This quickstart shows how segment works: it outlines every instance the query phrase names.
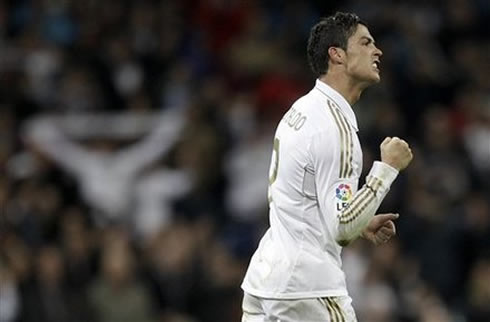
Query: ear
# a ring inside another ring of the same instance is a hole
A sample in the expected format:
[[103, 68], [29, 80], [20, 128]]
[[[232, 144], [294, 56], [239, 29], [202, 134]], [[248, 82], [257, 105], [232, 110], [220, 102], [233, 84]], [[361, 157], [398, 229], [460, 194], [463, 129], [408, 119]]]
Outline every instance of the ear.
[[330, 47], [328, 50], [329, 57], [333, 64], [342, 64], [345, 58], [345, 51], [342, 49], [338, 47]]

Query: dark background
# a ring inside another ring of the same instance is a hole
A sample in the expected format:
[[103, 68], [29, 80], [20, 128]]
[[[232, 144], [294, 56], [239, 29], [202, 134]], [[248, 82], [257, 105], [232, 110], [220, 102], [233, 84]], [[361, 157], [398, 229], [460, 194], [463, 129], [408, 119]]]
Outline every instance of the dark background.
[[[414, 148], [414, 161], [394, 184], [380, 211], [400, 213], [397, 237], [387, 244], [376, 248], [360, 240], [344, 250], [344, 267], [359, 320], [365, 322], [490, 322], [490, 49], [489, 34], [490, 2], [483, 0], [367, 1], [246, 1], [236, 0], [182, 1], [11, 0], [0, 2], [0, 322], [49, 322], [240, 321], [241, 291], [239, 287], [252, 252], [268, 223], [266, 193], [273, 132], [283, 112], [315, 83], [304, 55], [309, 31], [319, 18], [339, 10], [356, 12], [368, 25], [382, 52], [382, 82], [366, 91], [356, 105], [366, 172], [379, 156], [379, 144], [385, 136], [400, 136]], [[158, 127], [161, 113], [175, 117]], [[164, 132], [180, 122], [184, 124], [176, 133]]]

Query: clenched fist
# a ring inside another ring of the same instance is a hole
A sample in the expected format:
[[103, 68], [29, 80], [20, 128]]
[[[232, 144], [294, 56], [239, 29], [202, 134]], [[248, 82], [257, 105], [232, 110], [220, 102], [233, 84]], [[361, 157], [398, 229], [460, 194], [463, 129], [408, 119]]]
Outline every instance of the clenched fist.
[[412, 152], [407, 142], [397, 137], [392, 137], [394, 138], [386, 137], [380, 146], [381, 154], [381, 161], [387, 164], [400, 171], [406, 168], [412, 160], [413, 156]]

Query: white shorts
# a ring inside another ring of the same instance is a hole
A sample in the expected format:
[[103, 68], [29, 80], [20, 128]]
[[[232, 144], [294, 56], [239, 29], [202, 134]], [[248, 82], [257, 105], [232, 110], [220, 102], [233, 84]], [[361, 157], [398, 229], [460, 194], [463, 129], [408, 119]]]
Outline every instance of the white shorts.
[[331, 297], [291, 300], [266, 299], [253, 296], [245, 292], [242, 307], [243, 313], [242, 318], [242, 322], [334, 322], [357, 322], [354, 310], [351, 304], [352, 300], [349, 296]]

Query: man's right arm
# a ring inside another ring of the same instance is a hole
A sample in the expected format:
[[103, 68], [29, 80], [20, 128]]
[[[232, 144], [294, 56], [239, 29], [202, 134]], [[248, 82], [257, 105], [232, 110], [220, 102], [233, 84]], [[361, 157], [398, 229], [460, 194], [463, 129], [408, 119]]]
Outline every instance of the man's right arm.
[[337, 213], [338, 223], [338, 232], [336, 240], [343, 247], [359, 237], [372, 218], [373, 218], [381, 203], [387, 194], [393, 181], [395, 180], [398, 174], [398, 170], [383, 162], [375, 161], [366, 179], [366, 183], [363, 186], [354, 196], [348, 204]]
[[412, 159], [412, 155], [407, 143], [397, 138], [387, 138], [381, 145], [381, 160], [374, 163], [366, 179], [366, 184], [349, 199], [346, 206], [338, 208], [334, 206], [338, 204], [336, 187], [356, 187], [358, 182], [351, 178], [341, 179], [332, 176], [337, 172], [339, 151], [335, 140], [330, 137], [315, 141], [312, 148], [316, 151], [313, 155], [316, 173], [316, 183], [320, 205], [325, 215], [329, 216], [330, 221], [334, 223], [333, 231], [337, 243], [343, 246], [358, 238], [373, 217], [397, 176], [399, 171], [405, 168]]

